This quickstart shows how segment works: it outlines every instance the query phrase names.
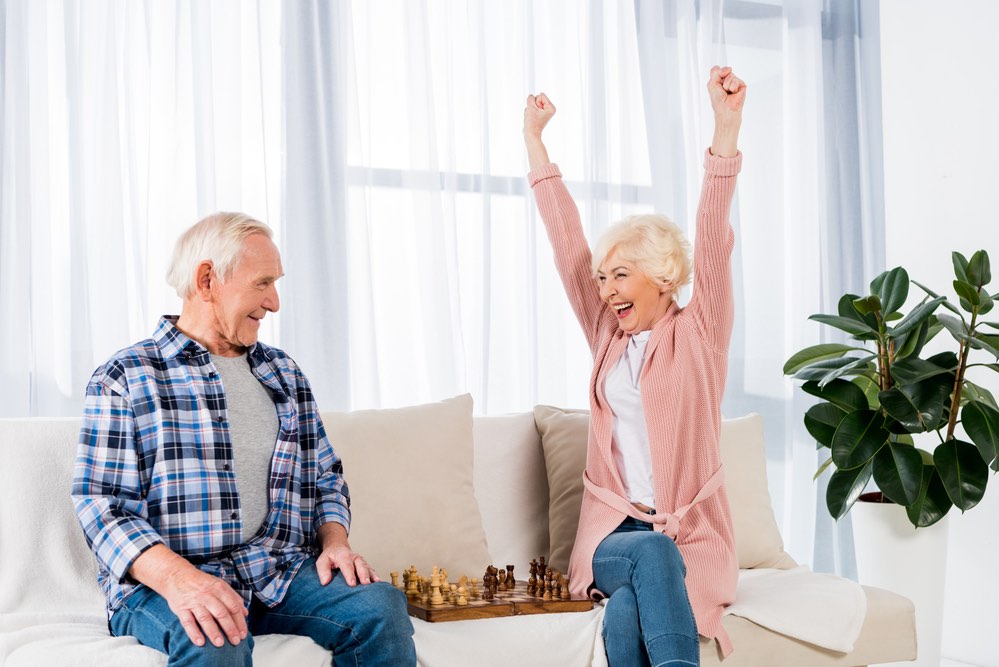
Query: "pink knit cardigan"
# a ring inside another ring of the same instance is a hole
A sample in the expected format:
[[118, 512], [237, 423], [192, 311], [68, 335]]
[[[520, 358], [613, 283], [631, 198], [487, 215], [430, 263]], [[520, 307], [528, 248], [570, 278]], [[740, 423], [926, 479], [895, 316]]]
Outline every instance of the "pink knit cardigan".
[[595, 362], [590, 385], [590, 420], [586, 470], [581, 515], [568, 572], [573, 595], [593, 594], [592, 558], [597, 546], [629, 514], [648, 520], [675, 539], [687, 568], [686, 585], [700, 635], [716, 639], [725, 657], [731, 652], [731, 642], [721, 623], [724, 607], [734, 601], [738, 572], [738, 563], [727, 495], [721, 481], [720, 443], [720, 410], [727, 370], [727, 355], [734, 315], [730, 258], [735, 239], [728, 216], [742, 157], [724, 158], [705, 153], [705, 175], [697, 217], [692, 298], [685, 308], [674, 304], [652, 328], [639, 384], [649, 437], [657, 514], [649, 517], [630, 507], [611, 450], [613, 416], [604, 393], [605, 379], [624, 353], [628, 340], [611, 309], [601, 300], [591, 272], [591, 253], [584, 236], [578, 210], [553, 163], [531, 171], [529, 179], [553, 249], [557, 267], [574, 311], [587, 337]]

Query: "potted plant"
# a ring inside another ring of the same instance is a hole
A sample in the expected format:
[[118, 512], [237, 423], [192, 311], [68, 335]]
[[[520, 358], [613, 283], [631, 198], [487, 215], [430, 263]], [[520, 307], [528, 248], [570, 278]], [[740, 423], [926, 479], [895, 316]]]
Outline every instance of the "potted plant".
[[[964, 511], [976, 506], [985, 493], [989, 468], [999, 472], [999, 407], [991, 393], [967, 378], [968, 368], [979, 367], [999, 371], [999, 323], [981, 319], [992, 310], [999, 293], [990, 295], [986, 288], [991, 280], [988, 254], [982, 249], [967, 259], [958, 252], [952, 253], [958, 306], [917, 282], [901, 266], [885, 272], [871, 281], [869, 296], [846, 294], [839, 301], [837, 315], [817, 314], [808, 318], [849, 333], [855, 344], [828, 343], [810, 346], [789, 357], [782, 371], [803, 381], [802, 390], [821, 399], [804, 416], [805, 427], [828, 456], [814, 477], [834, 465], [826, 495], [827, 507], [834, 518], [842, 518], [851, 508], [871, 479], [886, 499], [905, 507], [909, 521], [916, 527], [930, 526], [944, 517], [953, 505]], [[926, 344], [944, 329], [953, 339], [954, 349], [923, 357]], [[907, 315], [900, 312], [908, 297], [911, 283], [927, 294]], [[937, 441], [930, 450], [915, 446], [914, 434], [935, 433]], [[972, 442], [958, 438], [958, 423]]]

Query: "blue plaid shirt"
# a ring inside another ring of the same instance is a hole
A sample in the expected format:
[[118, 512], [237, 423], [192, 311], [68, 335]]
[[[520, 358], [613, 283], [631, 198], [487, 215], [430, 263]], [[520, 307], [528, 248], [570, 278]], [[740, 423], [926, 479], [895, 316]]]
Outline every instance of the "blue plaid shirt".
[[280, 422], [269, 478], [269, 514], [260, 529], [246, 544], [241, 542], [241, 510], [234, 472], [226, 399], [220, 378], [206, 348], [175, 328], [176, 318], [163, 317], [153, 337], [121, 351], [96, 370], [88, 386], [72, 491], [78, 517], [99, 565], [98, 579], [105, 594], [109, 617], [139, 584], [127, 572], [138, 556], [150, 547], [162, 543], [206, 572], [224, 578], [249, 604], [253, 595], [272, 607], [282, 600], [301, 563], [317, 551], [316, 537], [319, 526], [332, 520], [350, 529], [350, 503], [341, 463], [327, 439], [309, 383], [297, 365], [284, 352], [258, 342], [247, 351], [253, 374], [271, 392]]

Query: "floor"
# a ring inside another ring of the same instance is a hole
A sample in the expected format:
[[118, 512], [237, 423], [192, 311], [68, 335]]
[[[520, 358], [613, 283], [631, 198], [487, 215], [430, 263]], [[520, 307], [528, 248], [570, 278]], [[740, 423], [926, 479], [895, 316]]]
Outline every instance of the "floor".
[[965, 663], [943, 658], [941, 661], [941, 667], [978, 667], [969, 663]]

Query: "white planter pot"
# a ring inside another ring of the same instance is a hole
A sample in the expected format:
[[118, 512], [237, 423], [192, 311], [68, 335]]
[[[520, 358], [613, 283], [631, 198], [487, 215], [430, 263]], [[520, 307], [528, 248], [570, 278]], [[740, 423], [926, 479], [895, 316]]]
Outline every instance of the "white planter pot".
[[900, 666], [940, 667], [941, 643], [946, 566], [948, 517], [927, 528], [914, 528], [907, 518], [904, 508], [899, 505], [858, 501], [851, 510], [859, 580], [861, 584], [882, 588], [908, 597], [915, 604], [918, 658], [913, 662], [889, 663]]

